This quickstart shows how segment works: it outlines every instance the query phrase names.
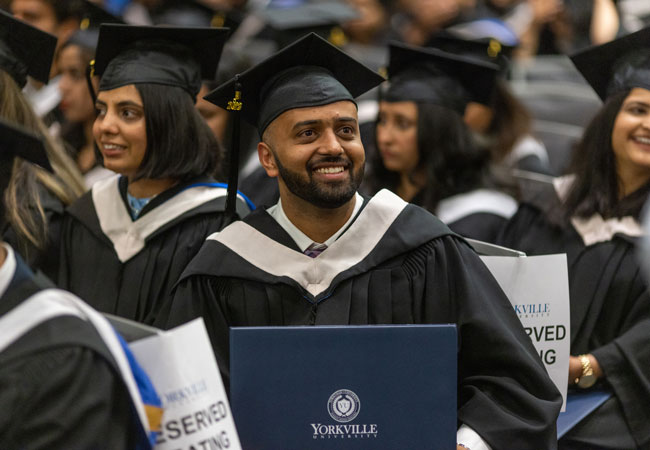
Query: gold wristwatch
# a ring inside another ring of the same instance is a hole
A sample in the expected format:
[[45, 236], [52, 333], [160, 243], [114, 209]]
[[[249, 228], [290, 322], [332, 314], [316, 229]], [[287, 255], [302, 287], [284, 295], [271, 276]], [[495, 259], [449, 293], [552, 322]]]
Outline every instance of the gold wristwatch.
[[592, 367], [591, 362], [588, 356], [583, 354], [578, 356], [582, 366], [582, 373], [579, 377], [574, 380], [575, 384], [580, 388], [585, 389], [589, 388], [593, 386], [597, 380]]

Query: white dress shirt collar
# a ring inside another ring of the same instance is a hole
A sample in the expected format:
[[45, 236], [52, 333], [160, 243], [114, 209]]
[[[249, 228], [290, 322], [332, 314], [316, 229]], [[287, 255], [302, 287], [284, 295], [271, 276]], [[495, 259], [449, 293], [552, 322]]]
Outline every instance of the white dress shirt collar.
[[[281, 199], [277, 204], [266, 210], [290, 236], [296, 243], [301, 252], [304, 252], [314, 241], [307, 236], [292, 223], [286, 215], [282, 207]], [[329, 246], [337, 240], [357, 216], [363, 204], [363, 199], [359, 193], [355, 193], [355, 203], [353, 211], [347, 222], [335, 233], [322, 244]]]

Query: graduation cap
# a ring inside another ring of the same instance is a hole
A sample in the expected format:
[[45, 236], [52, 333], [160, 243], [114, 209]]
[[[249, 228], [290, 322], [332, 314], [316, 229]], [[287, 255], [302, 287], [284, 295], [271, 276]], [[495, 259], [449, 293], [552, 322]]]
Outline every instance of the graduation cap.
[[485, 18], [461, 23], [446, 28], [452, 35], [467, 40], [495, 39], [503, 45], [514, 47], [519, 46], [519, 38], [513, 29], [505, 21], [495, 18]]
[[26, 84], [28, 75], [43, 83], [48, 83], [50, 70], [56, 47], [57, 37], [42, 31], [16, 18], [4, 11], [0, 10], [0, 68], [8, 72], [21, 88]]
[[111, 23], [124, 24], [123, 20], [109, 12], [104, 8], [88, 0], [83, 0], [83, 13], [79, 28], [66, 42], [64, 46], [72, 44], [89, 50], [94, 54], [97, 47], [99, 36], [99, 27], [104, 23], [109, 24]]
[[1, 164], [12, 164], [15, 157], [19, 157], [37, 165], [53, 173], [53, 171], [46, 153], [45, 144], [42, 138], [39, 137], [22, 127], [16, 124], [12, 124], [0, 119], [0, 158]]
[[605, 44], [589, 48], [575, 54], [570, 57], [574, 65], [599, 96], [603, 100], [614, 94], [638, 87], [650, 90], [650, 27], [648, 27]]
[[357, 10], [342, 2], [331, 0], [324, 1], [286, 0], [274, 0], [265, 8], [257, 13], [263, 21], [273, 30], [274, 40], [282, 47], [312, 32], [328, 40], [333, 44], [340, 47], [346, 43], [345, 34], [339, 25], [358, 18], [359, 14]]
[[507, 45], [494, 38], [485, 37], [476, 39], [468, 39], [462, 38], [447, 29], [435, 34], [428, 42], [427, 46], [437, 48], [446, 52], [477, 59], [490, 63], [496, 64], [500, 67], [501, 73], [505, 73], [509, 67], [512, 54], [516, 46], [511, 45]]
[[218, 64], [228, 30], [223, 28], [194, 28], [135, 26], [115, 24], [105, 24], [101, 26], [94, 67], [94, 74], [101, 76], [99, 90], [109, 90], [131, 84], [150, 83], [181, 87], [195, 98], [201, 87], [201, 79], [215, 79]]
[[103, 7], [95, 3], [88, 0], [83, 0], [83, 12], [79, 28], [83, 30], [91, 28], [99, 28], [100, 25], [106, 23], [125, 23], [122, 19], [116, 16]]
[[311, 33], [215, 89], [203, 98], [216, 105], [234, 112], [233, 133], [230, 161], [229, 193], [227, 206], [234, 210], [234, 196], [236, 187], [237, 173], [239, 114], [250, 124], [256, 125], [261, 136], [269, 124], [282, 113], [291, 109], [325, 105], [344, 100], [350, 101], [384, 81], [381, 76], [349, 56], [316, 34]]
[[229, 36], [235, 31], [244, 19], [243, 13], [235, 9], [229, 9], [213, 6], [200, 0], [166, 0], [152, 15], [153, 23], [159, 25], [167, 25], [187, 27], [212, 27], [220, 28], [224, 27], [229, 29]]
[[390, 43], [390, 59], [388, 72], [390, 83], [387, 91], [381, 98], [389, 102], [408, 101], [437, 104], [454, 110], [462, 114], [468, 102], [472, 101], [489, 105], [494, 89], [498, 69], [497, 65], [445, 52], [432, 48], [415, 47], [398, 43]]
[[46, 154], [45, 146], [43, 140], [20, 126], [6, 122], [0, 118], [0, 230], [4, 228], [5, 219], [4, 192], [9, 185], [13, 170], [13, 164], [15, 157], [19, 157], [36, 164], [52, 172], [53, 171]]
[[381, 76], [349, 56], [316, 34], [311, 33], [222, 85], [205, 96], [205, 99], [223, 108], [232, 110], [235, 105], [232, 101], [236, 92], [235, 85], [240, 84], [242, 117], [248, 122], [257, 126], [260, 136], [269, 124], [282, 113], [290, 109], [324, 105], [342, 100], [352, 100], [384, 81]]

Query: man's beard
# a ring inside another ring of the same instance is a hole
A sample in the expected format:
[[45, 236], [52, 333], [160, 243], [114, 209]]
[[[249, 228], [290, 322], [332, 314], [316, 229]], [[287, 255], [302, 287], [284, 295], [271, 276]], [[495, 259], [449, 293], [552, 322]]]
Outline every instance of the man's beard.
[[[345, 205], [355, 194], [363, 179], [364, 169], [363, 165], [355, 174], [354, 163], [346, 157], [327, 157], [314, 161], [310, 160], [306, 166], [308, 181], [305, 180], [302, 174], [286, 169], [274, 153], [274, 158], [277, 165], [280, 177], [291, 192], [298, 197], [320, 208], [334, 209]], [[318, 163], [340, 164], [347, 168], [349, 175], [348, 180], [339, 182], [316, 182], [313, 178], [313, 167]]]

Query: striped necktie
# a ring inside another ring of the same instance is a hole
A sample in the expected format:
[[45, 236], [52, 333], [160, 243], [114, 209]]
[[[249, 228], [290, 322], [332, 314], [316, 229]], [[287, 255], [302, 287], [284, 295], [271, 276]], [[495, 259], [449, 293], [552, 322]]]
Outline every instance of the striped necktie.
[[326, 249], [327, 249], [327, 245], [318, 243], [312, 243], [304, 252], [304, 254], [312, 258], [316, 258], [319, 255]]

